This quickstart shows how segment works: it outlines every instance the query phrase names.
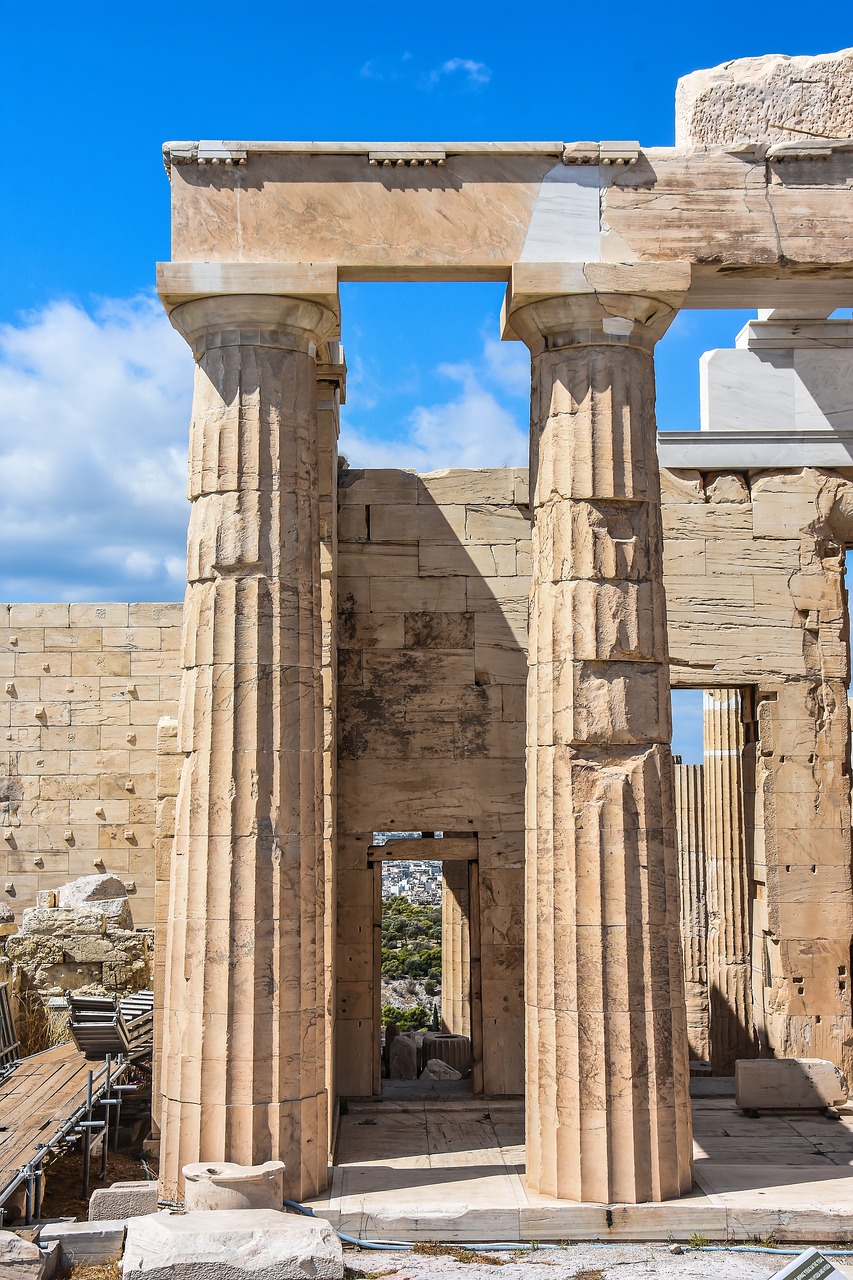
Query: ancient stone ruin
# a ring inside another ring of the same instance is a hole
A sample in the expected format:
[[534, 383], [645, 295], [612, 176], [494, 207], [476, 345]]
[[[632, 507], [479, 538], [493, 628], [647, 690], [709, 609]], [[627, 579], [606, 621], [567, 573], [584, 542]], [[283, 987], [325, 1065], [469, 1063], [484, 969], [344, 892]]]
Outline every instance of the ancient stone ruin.
[[[172, 201], [173, 260], [158, 265], [159, 295], [197, 363], [190, 445], [188, 581], [184, 605], [3, 605], [5, 901], [26, 924], [5, 943], [21, 956], [45, 938], [41, 967], [66, 966], [63, 905], [37, 906], [37, 896], [94, 869], [117, 877], [131, 895], [137, 924], [155, 923], [162, 1187], [174, 1196], [186, 1163], [285, 1161], [285, 1195], [301, 1200], [325, 1189], [335, 1102], [381, 1089], [376, 903], [383, 859], [401, 854], [374, 833], [418, 832], [445, 869], [447, 1006], [470, 1043], [474, 1092], [526, 1096], [526, 1182], [544, 1195], [609, 1204], [673, 1199], [692, 1188], [689, 1068], [732, 1074], [737, 1058], [807, 1057], [852, 1070], [849, 626], [843, 557], [853, 538], [853, 322], [832, 313], [853, 303], [853, 52], [812, 60], [750, 59], [681, 82], [676, 147], [642, 148], [635, 142], [433, 144], [181, 142], [164, 147]], [[338, 282], [352, 281], [505, 280], [502, 335], [531, 351], [531, 468], [432, 472], [349, 469], [336, 455], [345, 381]], [[710, 352], [702, 368], [703, 429], [656, 436], [654, 347], [683, 308], [758, 309], [731, 350]], [[670, 688], [704, 691], [705, 764], [681, 767], [671, 757]], [[106, 926], [74, 954], [100, 954]]]

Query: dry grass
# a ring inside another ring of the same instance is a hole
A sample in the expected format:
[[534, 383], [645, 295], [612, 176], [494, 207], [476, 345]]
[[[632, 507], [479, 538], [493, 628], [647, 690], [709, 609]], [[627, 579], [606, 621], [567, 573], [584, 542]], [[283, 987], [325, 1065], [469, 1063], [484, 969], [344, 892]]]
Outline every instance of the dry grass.
[[79, 1263], [66, 1270], [59, 1273], [58, 1280], [122, 1280], [118, 1260], [104, 1263]]
[[15, 999], [15, 1024], [20, 1043], [20, 1052], [22, 1057], [30, 1056], [62, 1043], [68, 1042], [71, 1038], [68, 1028], [68, 1010], [49, 1007], [37, 991], [29, 990], [16, 994]]
[[497, 1256], [488, 1253], [433, 1241], [427, 1241], [414, 1243], [410, 1253], [428, 1256], [448, 1256], [461, 1263], [477, 1263], [483, 1265], [506, 1265], [511, 1259]]

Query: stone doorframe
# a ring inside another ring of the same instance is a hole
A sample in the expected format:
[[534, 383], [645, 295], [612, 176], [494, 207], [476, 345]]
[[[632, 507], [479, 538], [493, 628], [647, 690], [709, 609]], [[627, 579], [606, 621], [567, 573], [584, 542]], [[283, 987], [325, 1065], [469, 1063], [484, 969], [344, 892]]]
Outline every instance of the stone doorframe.
[[[465, 833], [461, 835], [447, 836], [435, 840], [417, 841], [411, 839], [389, 840], [383, 845], [371, 845], [367, 851], [368, 865], [373, 868], [373, 993], [372, 1012], [373, 1026], [371, 1040], [373, 1055], [372, 1074], [374, 1095], [381, 1095], [381, 938], [382, 916], [382, 864], [387, 861], [438, 861], [463, 865], [467, 868], [468, 886], [468, 938], [470, 973], [470, 1026], [472, 1061], [472, 1090], [474, 1094], [483, 1094], [483, 1029], [480, 936], [479, 850], [477, 833]], [[442, 955], [442, 979], [445, 972], [445, 959]]]

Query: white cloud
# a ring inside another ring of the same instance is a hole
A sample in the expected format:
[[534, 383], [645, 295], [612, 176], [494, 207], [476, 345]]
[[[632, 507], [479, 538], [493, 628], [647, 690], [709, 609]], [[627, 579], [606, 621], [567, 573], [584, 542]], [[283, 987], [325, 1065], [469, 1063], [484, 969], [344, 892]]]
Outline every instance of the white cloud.
[[461, 74], [468, 87], [481, 87], [489, 83], [492, 77], [492, 70], [483, 63], [467, 58], [455, 57], [444, 62], [441, 66], [430, 73], [430, 83], [436, 83], [443, 77]]
[[[0, 330], [0, 598], [8, 600], [179, 599], [185, 579], [186, 454], [193, 367], [189, 350], [169, 324], [158, 302], [149, 297], [100, 301], [91, 314], [75, 303], [60, 300]], [[526, 465], [529, 360], [521, 344], [503, 344], [484, 337], [480, 359], [418, 371], [417, 384], [448, 388], [413, 408], [396, 434], [382, 439], [382, 378], [371, 378], [355, 360], [358, 412], [345, 408], [340, 447], [354, 466], [395, 466], [427, 471], [443, 467]]]
[[358, 75], [365, 80], [390, 83], [404, 82], [420, 90], [432, 90], [443, 80], [460, 84], [467, 89], [480, 89], [492, 80], [492, 70], [485, 64], [470, 58], [454, 57], [446, 60], [440, 65], [427, 72], [416, 72], [411, 52], [407, 51], [397, 57], [372, 57], [362, 64]]
[[185, 496], [186, 453], [193, 366], [187, 346], [171, 328], [159, 303], [148, 296], [134, 299], [101, 301], [91, 314], [70, 301], [56, 302], [12, 325], [0, 326], [0, 533], [0, 595], [7, 600], [179, 598], [184, 577], [184, 549], [188, 508]]
[[514, 394], [522, 392], [526, 400], [529, 384], [529, 363], [525, 351], [502, 354], [498, 343], [485, 342], [483, 364], [464, 363], [439, 365], [436, 374], [458, 385], [457, 393], [443, 402], [415, 407], [407, 418], [403, 431], [391, 438], [379, 439], [347, 421], [345, 411], [339, 446], [353, 467], [376, 466], [410, 468], [423, 472], [448, 467], [525, 466], [528, 458], [528, 430], [511, 410], [500, 402], [488, 384], [492, 382]]
[[530, 387], [530, 357], [528, 349], [519, 341], [505, 342], [494, 338], [484, 337], [484, 360], [489, 379], [510, 395], [529, 401]]
[[374, 57], [367, 60], [361, 67], [359, 73], [361, 78], [376, 81], [390, 81], [395, 82], [404, 78], [404, 65], [412, 60], [412, 55], [409, 51], [405, 51], [396, 59], [390, 60]]

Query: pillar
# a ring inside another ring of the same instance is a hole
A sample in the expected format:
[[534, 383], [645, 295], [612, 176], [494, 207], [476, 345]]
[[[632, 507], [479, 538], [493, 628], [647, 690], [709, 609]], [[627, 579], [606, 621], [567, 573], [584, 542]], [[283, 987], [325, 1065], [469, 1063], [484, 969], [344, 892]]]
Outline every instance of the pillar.
[[651, 291], [687, 285], [683, 267], [585, 265], [576, 272], [572, 294], [535, 299], [511, 298], [507, 324], [532, 352], [531, 493], [533, 515], [528, 694], [526, 904], [527, 1182], [542, 1193], [578, 1201], [635, 1203], [673, 1198], [691, 1188], [691, 1127], [674, 806], [668, 663], [654, 400], [653, 348], [683, 295]]
[[181, 1168], [187, 1161], [228, 1160], [246, 1164], [284, 1159], [286, 1195], [300, 1199], [323, 1190], [327, 1179], [328, 1135], [325, 1055], [321, 656], [316, 346], [337, 323], [333, 310], [317, 301], [284, 297], [222, 296], [190, 301], [172, 310], [170, 319], [191, 345], [197, 365], [190, 436], [188, 582], [184, 611], [179, 746], [185, 756], [178, 795], [168, 920], [162, 1075], [161, 1193], [169, 1199], [182, 1194]]
[[441, 1005], [442, 1021], [445, 1028], [450, 1033], [467, 1036], [471, 1035], [470, 985], [469, 886], [468, 862], [451, 860], [443, 862], [442, 871], [442, 982]]
[[329, 1120], [331, 1133], [335, 1098], [334, 1044], [335, 1028], [334, 988], [337, 923], [337, 629], [337, 485], [340, 406], [345, 402], [346, 370], [343, 348], [339, 342], [331, 341], [324, 345], [317, 368], [317, 414], [319, 457], [320, 563], [323, 711], [323, 776], [322, 780], [324, 881], [326, 897], [324, 931], [325, 980], [326, 1078], [330, 1109]]
[[744, 739], [740, 690], [734, 689], [710, 689], [704, 691], [704, 764], [708, 937], [707, 944], [710, 1011], [710, 1059], [715, 1075], [733, 1075], [736, 1058], [755, 1055], [752, 1011], [750, 943], [750, 890], [746, 856], [743, 773]]
[[688, 1040], [691, 1060], [710, 1062], [708, 979], [707, 972], [707, 915], [706, 892], [704, 769], [702, 765], [676, 764], [675, 771], [676, 821], [681, 899], [681, 932], [684, 957], [686, 1009]]

